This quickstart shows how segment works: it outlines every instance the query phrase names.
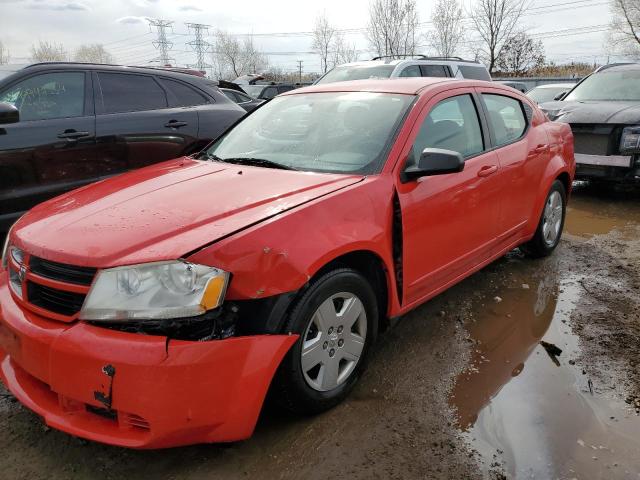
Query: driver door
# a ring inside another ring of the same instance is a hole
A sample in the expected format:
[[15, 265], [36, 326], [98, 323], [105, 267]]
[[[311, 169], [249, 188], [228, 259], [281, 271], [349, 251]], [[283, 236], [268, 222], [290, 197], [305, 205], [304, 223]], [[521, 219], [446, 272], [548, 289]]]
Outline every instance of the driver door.
[[488, 259], [496, 241], [497, 225], [500, 204], [499, 163], [495, 153], [487, 150], [489, 144], [486, 126], [481, 119], [478, 98], [470, 89], [457, 89], [439, 94], [426, 105], [412, 132], [406, 153], [407, 163], [416, 160], [424, 148], [439, 148], [460, 152], [466, 160], [463, 172], [425, 177], [404, 183], [398, 182], [397, 190], [402, 214], [403, 244], [403, 306], [410, 306], [438, 293]]

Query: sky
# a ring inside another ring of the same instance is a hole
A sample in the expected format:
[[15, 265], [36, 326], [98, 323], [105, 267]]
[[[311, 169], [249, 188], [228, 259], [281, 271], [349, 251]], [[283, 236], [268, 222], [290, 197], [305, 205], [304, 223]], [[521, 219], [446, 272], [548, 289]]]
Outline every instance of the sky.
[[[243, 0], [239, 2], [195, 0], [0, 0], [0, 39], [10, 51], [12, 64], [29, 62], [31, 45], [41, 40], [60, 42], [70, 51], [85, 43], [103, 43], [118, 63], [139, 65], [152, 64], [159, 56], [152, 43], [156, 38], [146, 19], [153, 18], [173, 21], [172, 27], [167, 30], [167, 37], [174, 44], [170, 53], [177, 65], [195, 64], [195, 56], [189, 42], [193, 39], [184, 23], [209, 24], [209, 35], [220, 29], [241, 36], [252, 34], [255, 44], [267, 54], [271, 65], [280, 67], [285, 71], [297, 71], [297, 60], [302, 60], [304, 72], [317, 72], [320, 68], [319, 58], [311, 52], [311, 32], [316, 17], [324, 12], [335, 29], [345, 30], [346, 41], [356, 46], [362, 60], [372, 57], [363, 32], [367, 22], [369, 0], [259, 0]], [[547, 58], [562, 63], [571, 61], [606, 62], [608, 57], [606, 45], [606, 27], [610, 20], [609, 0], [533, 0], [521, 24], [530, 35], [543, 41]], [[430, 27], [432, 0], [417, 0], [422, 31], [426, 33]], [[475, 0], [462, 0], [467, 9]], [[430, 53], [426, 39], [422, 51]], [[470, 55], [462, 49], [462, 56]]]

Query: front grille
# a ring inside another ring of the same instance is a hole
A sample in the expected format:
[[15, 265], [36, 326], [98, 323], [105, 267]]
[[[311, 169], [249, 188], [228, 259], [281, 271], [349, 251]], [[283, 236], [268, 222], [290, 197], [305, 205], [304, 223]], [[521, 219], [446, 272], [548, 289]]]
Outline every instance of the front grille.
[[28, 302], [36, 306], [61, 315], [70, 316], [75, 315], [81, 308], [85, 298], [85, 294], [66, 291], [52, 288], [36, 283], [29, 281], [27, 284], [27, 294]]
[[595, 155], [611, 155], [617, 153], [617, 144], [619, 143], [620, 131], [615, 125], [607, 124], [600, 125], [586, 124], [571, 124], [572, 131], [574, 138], [574, 149], [576, 153]]
[[73, 266], [50, 261], [38, 257], [32, 256], [30, 259], [30, 270], [34, 273], [43, 277], [63, 282], [90, 286], [97, 271], [95, 268]]

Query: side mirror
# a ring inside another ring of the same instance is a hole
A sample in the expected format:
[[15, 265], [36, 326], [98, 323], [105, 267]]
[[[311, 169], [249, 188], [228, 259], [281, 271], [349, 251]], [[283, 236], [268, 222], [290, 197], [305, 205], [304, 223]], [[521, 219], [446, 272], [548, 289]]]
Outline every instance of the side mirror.
[[10, 104], [6, 103], [0, 103], [0, 124], [8, 124], [15, 123], [19, 122], [19, 110], [14, 106]]
[[559, 101], [561, 100], [567, 95], [568, 91], [565, 91], [561, 92], [554, 97], [554, 101]]
[[422, 153], [417, 163], [406, 167], [402, 173], [401, 180], [405, 183], [414, 179], [427, 176], [447, 174], [461, 172], [465, 165], [463, 156], [458, 152], [450, 150], [434, 148], [426, 148]]

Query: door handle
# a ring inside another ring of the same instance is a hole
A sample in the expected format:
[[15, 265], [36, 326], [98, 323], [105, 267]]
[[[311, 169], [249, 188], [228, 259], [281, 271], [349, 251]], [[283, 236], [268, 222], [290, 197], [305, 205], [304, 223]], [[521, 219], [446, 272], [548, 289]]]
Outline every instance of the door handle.
[[84, 137], [86, 137], [90, 136], [90, 133], [86, 131], [77, 131], [72, 129], [68, 129], [56, 136], [61, 139], [74, 140]]
[[164, 126], [168, 128], [178, 128], [183, 127], [188, 125], [187, 122], [175, 120], [172, 120], [167, 123]]
[[549, 150], [550, 146], [547, 144], [539, 144], [539, 145], [530, 151], [527, 158], [531, 158], [539, 154], [541, 154]]
[[480, 169], [477, 173], [478, 178], [479, 177], [486, 177], [493, 174], [498, 171], [498, 166], [496, 165], [493, 165], [489, 166], [485, 166]]

